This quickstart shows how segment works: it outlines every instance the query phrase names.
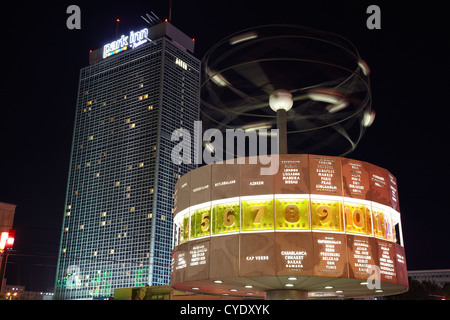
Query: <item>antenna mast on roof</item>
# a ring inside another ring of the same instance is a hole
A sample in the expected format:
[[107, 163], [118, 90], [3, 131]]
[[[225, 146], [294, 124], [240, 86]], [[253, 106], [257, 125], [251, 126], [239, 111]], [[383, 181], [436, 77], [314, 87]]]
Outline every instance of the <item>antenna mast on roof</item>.
[[151, 15], [147, 13], [146, 12], [146, 17], [145, 19], [142, 15], [141, 17], [143, 20], [151, 26], [152, 26], [158, 23], [161, 23], [162, 21], [156, 14], [151, 11]]
[[172, 0], [169, 0], [169, 17], [168, 21], [171, 22], [172, 7]]

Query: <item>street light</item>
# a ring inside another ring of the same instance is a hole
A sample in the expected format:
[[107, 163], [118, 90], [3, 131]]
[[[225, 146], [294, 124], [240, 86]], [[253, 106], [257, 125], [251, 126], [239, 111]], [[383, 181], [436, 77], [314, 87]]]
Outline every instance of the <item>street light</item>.
[[279, 154], [287, 154], [287, 131], [286, 116], [286, 112], [292, 108], [293, 104], [292, 94], [288, 90], [279, 89], [269, 96], [269, 105], [271, 109], [277, 113], [277, 128], [279, 131]]

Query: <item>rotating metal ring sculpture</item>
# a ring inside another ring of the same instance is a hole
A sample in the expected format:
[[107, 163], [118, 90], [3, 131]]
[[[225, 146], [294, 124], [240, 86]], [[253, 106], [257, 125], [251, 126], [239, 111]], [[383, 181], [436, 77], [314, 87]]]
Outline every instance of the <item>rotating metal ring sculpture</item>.
[[290, 92], [292, 107], [286, 112], [286, 124], [289, 153], [322, 153], [330, 155], [344, 156], [355, 149], [366, 128], [372, 124], [375, 114], [371, 107], [371, 93], [368, 66], [361, 58], [356, 48], [345, 38], [336, 34], [290, 25], [268, 25], [240, 31], [215, 44], [205, 55], [202, 62], [203, 70], [201, 89], [201, 112], [204, 129], [215, 128], [220, 130], [231, 129], [255, 130], [277, 128], [277, 117], [269, 103], [269, 99]]

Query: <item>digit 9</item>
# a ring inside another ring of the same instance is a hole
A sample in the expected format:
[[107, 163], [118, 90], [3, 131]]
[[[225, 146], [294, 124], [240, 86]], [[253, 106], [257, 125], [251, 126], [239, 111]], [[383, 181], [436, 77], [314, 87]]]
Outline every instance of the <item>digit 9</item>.
[[332, 218], [332, 211], [330, 207], [323, 205], [317, 208], [317, 214], [322, 224], [326, 224], [330, 222]]

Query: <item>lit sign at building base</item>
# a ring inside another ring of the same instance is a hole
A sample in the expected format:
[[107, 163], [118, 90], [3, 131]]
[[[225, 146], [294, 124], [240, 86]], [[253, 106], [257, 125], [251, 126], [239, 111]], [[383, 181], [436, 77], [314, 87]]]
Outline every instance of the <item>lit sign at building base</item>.
[[[313, 155], [280, 155], [279, 160], [279, 170], [273, 175], [260, 175], [261, 164], [213, 164], [196, 169], [181, 177], [175, 188], [175, 246], [172, 256], [171, 284], [174, 288], [186, 291], [218, 295], [263, 297], [266, 291], [288, 289], [307, 291], [312, 298], [379, 296], [401, 293], [407, 290], [408, 284], [403, 244], [396, 178], [386, 170], [365, 162], [344, 158]], [[375, 277], [377, 285], [367, 285]]]

